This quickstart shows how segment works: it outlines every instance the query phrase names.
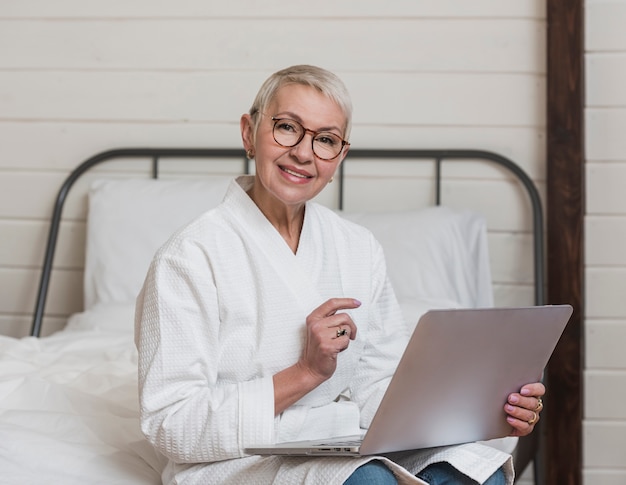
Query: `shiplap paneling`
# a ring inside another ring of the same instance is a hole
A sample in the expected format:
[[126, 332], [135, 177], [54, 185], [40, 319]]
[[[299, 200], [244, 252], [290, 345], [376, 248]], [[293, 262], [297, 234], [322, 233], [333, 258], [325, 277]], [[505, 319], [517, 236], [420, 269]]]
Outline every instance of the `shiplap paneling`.
[[[14, 268], [41, 268], [49, 226], [48, 222], [15, 220], [0, 220], [0, 232], [3, 236], [3, 244], [0, 244], [0, 266]], [[56, 267], [67, 269], [78, 269], [83, 267], [85, 254], [85, 223], [72, 221], [70, 222], [63, 222], [60, 228], [54, 262]]]
[[586, 146], [586, 156], [589, 161], [626, 161], [626, 139], [623, 135], [626, 125], [626, 108], [612, 107], [610, 108], [587, 108], [585, 114]]
[[599, 483], [609, 485], [626, 483], [626, 415], [623, 410], [624, 392], [626, 385], [626, 358], [623, 351], [623, 343], [626, 339], [626, 302], [623, 297], [626, 284], [626, 259], [623, 248], [626, 241], [626, 204], [622, 187], [626, 176], [626, 98], [623, 87], [626, 76], [626, 38], [623, 27], [626, 5], [623, 1], [587, 0], [585, 5], [586, 83], [586, 196], [587, 214], [585, 224], [586, 303], [585, 340], [585, 382], [584, 461], [583, 474], [585, 483]]
[[609, 107], [613, 108], [626, 106], [626, 90], [622, 89], [626, 81], [626, 52], [604, 53], [600, 53], [588, 54], [585, 64], [586, 76], [586, 101], [588, 106], [596, 108], [599, 107]]
[[[49, 173], [39, 172], [5, 172], [0, 175], [0, 219], [26, 219], [49, 220], [52, 214], [53, 202], [62, 183], [67, 175], [55, 172]], [[84, 219], [86, 211], [86, 200], [84, 196], [90, 179], [76, 181], [75, 187], [85, 187], [82, 191], [78, 190], [70, 192], [66, 204], [66, 217], [73, 219], [80, 218]]]
[[[164, 122], [160, 123], [150, 121], [142, 123], [122, 122], [109, 123], [105, 122], [27, 121], [9, 122], [0, 122], [0, 170], [60, 171], [66, 174], [81, 162], [97, 153], [114, 148], [146, 146], [204, 148], [209, 147], [224, 147], [237, 148], [241, 147], [241, 139], [239, 127], [239, 116], [243, 113], [238, 113], [237, 118], [223, 123]], [[514, 130], [507, 138], [511, 144], [516, 135]], [[532, 133], [525, 136], [531, 140]]]
[[626, 407], [623, 405], [626, 400], [626, 370], [618, 370], [612, 371], [604, 370], [600, 371], [590, 370], [586, 370], [584, 383], [585, 391], [585, 400], [584, 407], [586, 419], [598, 419], [621, 420], [626, 421]]
[[[40, 273], [39, 269], [28, 270], [24, 269], [0, 268], [0, 281], [8, 283], [3, 285], [3, 290], [0, 294], [0, 306], [4, 313], [23, 316], [26, 312], [32, 315]], [[50, 291], [46, 310], [48, 314], [59, 317], [68, 315], [82, 310], [82, 283], [83, 275], [82, 271], [72, 270], [59, 270], [53, 271], [50, 283]]]
[[585, 260], [587, 265], [592, 266], [612, 266], [617, 265], [626, 267], [626, 212], [625, 214], [610, 216], [589, 215], [586, 217], [585, 226], [586, 241], [585, 248]]
[[[626, 279], [626, 267], [606, 268], [587, 267], [586, 274], [585, 288], [586, 294], [586, 314], [587, 318], [626, 318], [626, 301], [625, 297]], [[602, 351], [602, 349], [590, 349], [593, 351]]]
[[598, 52], [626, 51], [626, 33], [624, 29], [624, 20], [626, 17], [626, 3], [619, 1], [608, 1], [604, 0], [594, 1], [587, 0], [585, 16], [585, 48], [588, 53]]
[[[0, 78], [0, 112], [3, 119], [19, 120], [148, 121], [235, 121], [249, 108], [256, 88], [265, 78], [265, 72], [191, 72], [69, 72], [61, 71], [32, 73], [20, 71], [6, 71]], [[389, 73], [340, 73], [350, 90], [355, 105], [354, 118], [356, 123], [378, 124], [483, 125], [535, 126], [542, 120], [545, 101], [545, 79], [528, 75], [471, 73], [462, 75], [446, 73], [397, 73], [390, 83]]]
[[534, 301], [534, 289], [531, 285], [517, 284], [501, 284], [494, 284], [494, 306], [499, 307], [530, 306], [535, 304]]
[[588, 162], [586, 165], [586, 175], [587, 195], [586, 199], [587, 213], [595, 215], [604, 215], [608, 214], [621, 215], [626, 214], [626, 198], [624, 195], [624, 180], [626, 180], [626, 163], [612, 162], [614, 163], [602, 163]]
[[601, 421], [597, 420], [585, 420], [583, 428], [584, 441], [583, 459], [585, 469], [595, 469], [599, 468], [618, 469], [622, 471], [626, 470], [626, 423], [622, 420], [605, 420]]
[[[395, 19], [319, 18], [301, 18], [297, 23], [290, 19], [169, 19], [72, 21], [27, 20], [23, 21], [0, 20], [0, 69], [127, 70], [265, 70], [270, 66], [278, 67], [305, 62], [323, 65], [332, 70], [340, 71], [346, 69], [368, 72], [376, 65], [376, 70], [393, 71], [513, 72], [535, 73], [544, 71], [544, 66], [537, 62], [545, 48], [544, 28], [533, 19], [503, 19], [496, 23], [491, 19]], [[446, 38], [446, 43], [439, 43], [436, 56], [426, 47], [438, 38]], [[321, 35], [325, 45], [333, 46], [333, 56], [318, 44]], [[353, 38], [359, 38], [359, 50], [352, 47]], [[17, 44], [23, 46], [18, 50], [11, 47]], [[476, 31], [483, 31], [485, 35], [476, 35]], [[247, 35], [232, 35], [239, 31]], [[130, 46], [127, 39], [135, 40]], [[288, 48], [293, 43], [297, 48]]]
[[528, 18], [545, 19], [545, 1], [527, 0], [475, 0], [470, 4], [456, 0], [424, 0], [417, 2], [410, 0], [398, 0], [382, 4], [379, 0], [350, 0], [339, 2], [332, 0], [322, 0], [315, 3], [315, 9], [310, 9], [310, 4], [288, 3], [277, 0], [271, 0], [260, 2], [253, 0], [241, 0], [237, 2], [224, 2], [201, 0], [179, 0], [175, 2], [142, 0], [130, 2], [123, 0], [110, 0], [106, 2], [91, 2], [87, 3], [82, 0], [57, 0], [52, 4], [46, 0], [21, 0], [17, 2], [9, 0], [1, 4], [0, 16], [10, 18], [78, 18], [137, 17], [141, 18], [162, 17], [172, 18], [183, 17], [213, 17], [304, 18], [313, 16], [321, 18], [336, 17], [352, 18], [375, 17], [449, 17]]
[[622, 469], [614, 469], [606, 468], [601, 470], [593, 469], [587, 469], [583, 470], [583, 483], [590, 485], [598, 484], [605, 485], [624, 485], [626, 482], [626, 470]]
[[531, 285], [534, 280], [533, 268], [530, 263], [533, 257], [532, 235], [528, 234], [504, 231], [506, 232], [490, 232], [488, 238], [491, 272], [493, 281], [497, 283], [504, 282], [513, 282], [524, 283]]
[[616, 320], [600, 320], [587, 318], [585, 328], [585, 337], [586, 347], [589, 351], [585, 353], [585, 366], [589, 369], [607, 369], [611, 370], [626, 369], [626, 352], [624, 352], [624, 344], [626, 341], [626, 319]]

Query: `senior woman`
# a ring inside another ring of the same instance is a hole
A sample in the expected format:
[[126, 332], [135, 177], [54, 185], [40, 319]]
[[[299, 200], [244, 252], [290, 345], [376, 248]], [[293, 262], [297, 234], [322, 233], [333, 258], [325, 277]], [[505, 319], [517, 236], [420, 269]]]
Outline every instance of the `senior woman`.
[[[382, 249], [371, 233], [311, 201], [330, 181], [348, 151], [352, 107], [345, 85], [333, 74], [314, 66], [294, 66], [274, 73], [261, 87], [249, 113], [243, 115], [240, 124], [243, 143], [248, 157], [255, 160], [257, 174], [233, 180], [222, 203], [177, 232], [155, 255], [137, 302], [136, 321], [142, 430], [154, 448], [168, 459], [162, 478], [166, 484], [286, 484], [425, 483], [512, 483], [511, 456], [479, 443], [361, 458], [252, 456], [244, 453], [247, 446], [273, 442], [357, 434], [369, 425], [407, 341], [407, 328], [387, 276]], [[544, 385], [533, 382], [510, 396], [505, 408], [514, 435], [530, 434], [538, 417]]]

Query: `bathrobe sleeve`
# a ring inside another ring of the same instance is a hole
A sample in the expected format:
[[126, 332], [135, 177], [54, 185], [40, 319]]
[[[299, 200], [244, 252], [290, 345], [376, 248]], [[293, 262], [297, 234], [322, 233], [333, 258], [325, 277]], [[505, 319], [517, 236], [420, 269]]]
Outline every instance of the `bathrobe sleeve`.
[[212, 462], [244, 456], [243, 449], [252, 443], [271, 443], [274, 438], [274, 397], [272, 377], [261, 377], [247, 381], [230, 382], [218, 379], [218, 359], [220, 355], [220, 324], [218, 308], [218, 296], [212, 273], [211, 264], [207, 264], [207, 256], [200, 246], [191, 241], [182, 241], [174, 250], [162, 251], [155, 257], [137, 301], [136, 320], [136, 340], [139, 351], [139, 381], [142, 430], [146, 437], [159, 452], [176, 462]]

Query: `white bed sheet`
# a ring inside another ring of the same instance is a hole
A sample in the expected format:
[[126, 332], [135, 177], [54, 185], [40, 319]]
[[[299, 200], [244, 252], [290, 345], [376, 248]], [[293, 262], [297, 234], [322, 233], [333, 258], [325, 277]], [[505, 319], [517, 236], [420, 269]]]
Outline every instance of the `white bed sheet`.
[[136, 353], [131, 333], [125, 332], [104, 332], [98, 329], [77, 329], [63, 331], [49, 337], [17, 339], [0, 336], [0, 483], [9, 485], [60, 484], [66, 485], [105, 484], [160, 484], [161, 460], [140, 433], [138, 415]]

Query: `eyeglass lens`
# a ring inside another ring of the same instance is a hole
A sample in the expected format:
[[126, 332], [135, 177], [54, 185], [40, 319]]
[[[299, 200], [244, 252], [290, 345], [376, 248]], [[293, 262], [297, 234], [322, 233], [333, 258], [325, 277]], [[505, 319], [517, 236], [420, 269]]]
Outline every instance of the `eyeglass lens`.
[[286, 147], [292, 147], [298, 144], [303, 138], [307, 131], [313, 134], [312, 141], [312, 149], [316, 156], [324, 160], [331, 160], [335, 158], [340, 154], [344, 144], [342, 138], [331, 132], [314, 132], [310, 130], [306, 130], [299, 122], [289, 119], [274, 119], [274, 124], [273, 133], [275, 141], [279, 144]]

